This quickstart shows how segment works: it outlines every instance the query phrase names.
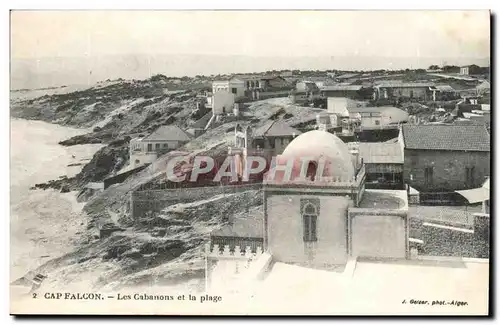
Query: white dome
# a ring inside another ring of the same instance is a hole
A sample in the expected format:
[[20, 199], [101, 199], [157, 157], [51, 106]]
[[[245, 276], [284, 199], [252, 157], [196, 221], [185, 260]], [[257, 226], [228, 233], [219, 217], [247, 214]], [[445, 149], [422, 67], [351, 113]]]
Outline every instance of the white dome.
[[347, 146], [343, 141], [336, 136], [328, 132], [319, 130], [314, 130], [302, 134], [295, 138], [286, 148], [280, 157], [289, 158], [313, 157], [316, 162], [321, 158], [325, 158], [326, 164], [323, 176], [328, 177], [336, 177], [345, 180], [350, 180], [354, 178], [355, 174], [355, 170], [353, 164], [351, 155]]

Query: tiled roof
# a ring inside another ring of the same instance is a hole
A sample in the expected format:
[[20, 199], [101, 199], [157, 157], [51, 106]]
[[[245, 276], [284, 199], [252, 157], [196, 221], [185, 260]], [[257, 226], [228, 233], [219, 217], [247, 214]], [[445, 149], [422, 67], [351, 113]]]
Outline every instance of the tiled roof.
[[291, 127], [285, 122], [280, 120], [276, 120], [274, 121], [270, 121], [255, 130], [253, 136], [285, 136], [298, 135], [303, 133]]
[[485, 127], [481, 125], [404, 125], [402, 129], [405, 146], [408, 149], [433, 150], [471, 151], [490, 151], [490, 137]]
[[157, 129], [147, 137], [142, 140], [144, 141], [190, 141], [191, 137], [184, 131], [176, 125], [165, 125], [167, 126], [162, 126]]

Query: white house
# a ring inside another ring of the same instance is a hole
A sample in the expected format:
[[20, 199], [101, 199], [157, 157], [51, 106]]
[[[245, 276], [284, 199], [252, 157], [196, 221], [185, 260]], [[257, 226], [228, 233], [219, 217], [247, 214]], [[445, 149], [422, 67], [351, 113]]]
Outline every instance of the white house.
[[176, 125], [165, 125], [167, 126], [162, 126], [149, 135], [143, 138], [137, 138], [131, 139], [129, 147], [130, 159], [130, 164], [132, 168], [137, 167], [146, 163], [151, 163], [157, 159], [161, 155], [171, 150], [179, 148], [191, 140], [191, 136]]
[[212, 94], [214, 94], [221, 91], [225, 91], [234, 94], [235, 98], [242, 97], [245, 95], [245, 83], [244, 81], [239, 79], [233, 78], [234, 79], [219, 81], [213, 81], [212, 84]]

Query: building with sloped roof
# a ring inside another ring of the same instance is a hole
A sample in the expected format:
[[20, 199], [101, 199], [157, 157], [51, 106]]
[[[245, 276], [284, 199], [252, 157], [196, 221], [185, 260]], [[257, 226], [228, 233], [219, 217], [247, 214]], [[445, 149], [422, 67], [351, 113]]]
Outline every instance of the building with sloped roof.
[[374, 100], [385, 99], [391, 99], [400, 97], [404, 98], [408, 98], [424, 100], [432, 100], [435, 96], [436, 89], [434, 83], [416, 83], [394, 82], [384, 82], [374, 86], [374, 90], [373, 97]]
[[[253, 130], [250, 126], [244, 126], [237, 123], [235, 127], [234, 146], [229, 147], [228, 155], [233, 156], [236, 162], [238, 173], [241, 177], [250, 168], [248, 158], [252, 156], [257, 157], [263, 157], [266, 161], [266, 165], [262, 172], [267, 171], [274, 156], [280, 155], [289, 143], [302, 132], [292, 127], [283, 120], [270, 120]], [[263, 173], [258, 175], [252, 175], [256, 178], [262, 180]]]
[[272, 151], [274, 155], [281, 154], [285, 148], [294, 138], [302, 133], [298, 130], [288, 125], [285, 121], [279, 120], [272, 120], [274, 121], [269, 121], [260, 127], [254, 130], [252, 137], [252, 148], [268, 149]]
[[404, 149], [404, 175], [405, 183], [421, 192], [436, 193], [449, 193], [458, 190], [470, 189], [480, 186], [490, 175], [490, 136], [486, 128], [482, 125], [444, 125], [403, 125], [401, 130], [399, 139]]
[[443, 101], [451, 100], [459, 98], [459, 92], [449, 85], [445, 84], [441, 84], [443, 85], [436, 85], [432, 91], [434, 101], [442, 100]]
[[159, 155], [161, 155], [171, 150], [179, 148], [191, 140], [192, 136], [176, 125], [162, 125], [146, 137], [132, 139], [129, 146], [130, 154], [130, 166], [134, 168], [144, 164], [150, 163], [157, 159]]

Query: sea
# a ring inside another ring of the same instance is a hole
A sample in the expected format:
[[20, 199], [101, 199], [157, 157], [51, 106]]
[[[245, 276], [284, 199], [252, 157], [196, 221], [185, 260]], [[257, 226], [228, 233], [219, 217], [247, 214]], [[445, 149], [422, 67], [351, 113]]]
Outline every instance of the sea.
[[86, 220], [81, 212], [83, 204], [76, 201], [76, 192], [61, 193], [57, 190], [30, 190], [34, 185], [64, 176], [71, 177], [78, 173], [102, 145], [98, 144], [80, 145], [65, 147], [58, 144], [58, 142], [80, 134], [87, 133], [87, 129], [76, 129], [39, 121], [19, 119], [11, 119], [10, 124], [10, 277], [12, 282], [50, 259], [63, 255], [73, 249], [73, 243], [77, 236], [86, 226]]

